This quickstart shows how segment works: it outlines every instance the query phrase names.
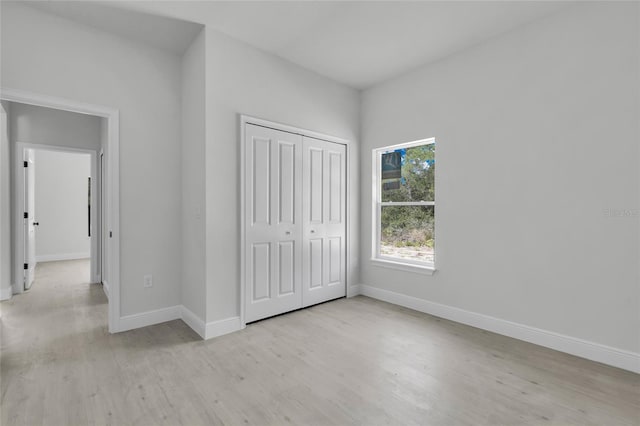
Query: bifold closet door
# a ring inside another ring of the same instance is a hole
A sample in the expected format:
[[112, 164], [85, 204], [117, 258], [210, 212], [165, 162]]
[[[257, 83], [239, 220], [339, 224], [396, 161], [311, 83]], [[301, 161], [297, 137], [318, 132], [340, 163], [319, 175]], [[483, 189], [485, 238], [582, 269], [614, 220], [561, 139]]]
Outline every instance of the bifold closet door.
[[303, 306], [308, 306], [347, 295], [346, 293], [346, 146], [312, 138], [303, 137], [303, 263], [302, 267], [303, 279]]
[[245, 321], [249, 322], [297, 309], [302, 306], [301, 236], [302, 202], [302, 136], [253, 125], [247, 124], [245, 128], [245, 276]]

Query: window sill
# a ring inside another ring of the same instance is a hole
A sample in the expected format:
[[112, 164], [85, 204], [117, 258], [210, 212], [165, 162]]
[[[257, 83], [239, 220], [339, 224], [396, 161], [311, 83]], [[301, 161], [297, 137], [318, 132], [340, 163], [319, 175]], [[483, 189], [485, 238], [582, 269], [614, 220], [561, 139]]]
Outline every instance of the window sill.
[[376, 258], [372, 258], [371, 261], [372, 266], [380, 267], [415, 273], [426, 275], [433, 275], [436, 271], [435, 267], [429, 266], [424, 266], [406, 263], [385, 259]]

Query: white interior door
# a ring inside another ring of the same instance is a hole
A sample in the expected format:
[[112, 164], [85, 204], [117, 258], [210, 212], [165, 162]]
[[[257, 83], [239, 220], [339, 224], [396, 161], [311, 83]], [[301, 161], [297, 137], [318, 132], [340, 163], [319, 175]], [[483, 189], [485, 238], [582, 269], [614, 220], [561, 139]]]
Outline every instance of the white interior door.
[[247, 124], [245, 128], [245, 314], [245, 321], [250, 322], [302, 307], [301, 274], [301, 234], [302, 204], [300, 195], [302, 176], [302, 136], [253, 125]]
[[24, 223], [24, 261], [25, 265], [24, 274], [24, 289], [28, 290], [33, 283], [36, 263], [35, 256], [35, 228], [38, 224], [35, 220], [35, 157], [33, 149], [25, 149], [24, 152], [24, 187], [24, 210], [25, 214]]
[[303, 307], [346, 296], [346, 243], [345, 239], [346, 225], [346, 146], [312, 138], [303, 137], [303, 265], [303, 290]]

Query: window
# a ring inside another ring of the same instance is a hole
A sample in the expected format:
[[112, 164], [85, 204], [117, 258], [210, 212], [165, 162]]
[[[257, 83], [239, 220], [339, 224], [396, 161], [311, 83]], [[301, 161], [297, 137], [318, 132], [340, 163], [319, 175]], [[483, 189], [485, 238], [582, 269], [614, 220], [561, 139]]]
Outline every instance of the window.
[[374, 180], [373, 207], [373, 260], [384, 262], [397, 266], [419, 267], [433, 271], [435, 262], [435, 139], [427, 139], [408, 143], [375, 149], [373, 153]]

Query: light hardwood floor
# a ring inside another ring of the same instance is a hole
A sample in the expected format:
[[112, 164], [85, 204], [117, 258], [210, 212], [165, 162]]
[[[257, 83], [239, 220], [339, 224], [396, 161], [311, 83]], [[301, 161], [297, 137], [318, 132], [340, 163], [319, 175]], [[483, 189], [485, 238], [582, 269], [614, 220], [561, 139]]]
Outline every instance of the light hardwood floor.
[[115, 335], [107, 334], [107, 301], [100, 285], [91, 285], [79, 277], [88, 277], [88, 261], [70, 261], [40, 264], [32, 291], [2, 303], [1, 369], [2, 425], [67, 425], [102, 424], [125, 425], [307, 424], [368, 425], [515, 425], [519, 424], [640, 425], [640, 376], [544, 348], [363, 297], [335, 301], [249, 325], [245, 330], [204, 342], [180, 320]]

